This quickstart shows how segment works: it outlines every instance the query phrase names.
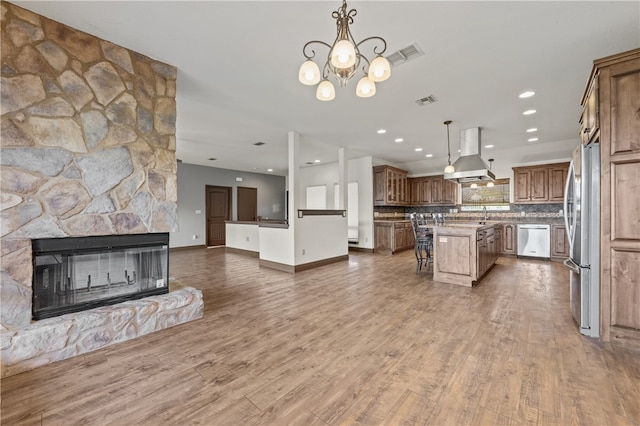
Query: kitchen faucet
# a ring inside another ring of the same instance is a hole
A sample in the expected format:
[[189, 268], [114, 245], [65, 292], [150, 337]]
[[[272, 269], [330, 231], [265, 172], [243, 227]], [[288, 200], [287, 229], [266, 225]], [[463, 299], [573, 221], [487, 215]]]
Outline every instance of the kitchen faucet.
[[486, 224], [487, 218], [487, 210], [486, 206], [483, 206], [484, 217], [484, 221]]

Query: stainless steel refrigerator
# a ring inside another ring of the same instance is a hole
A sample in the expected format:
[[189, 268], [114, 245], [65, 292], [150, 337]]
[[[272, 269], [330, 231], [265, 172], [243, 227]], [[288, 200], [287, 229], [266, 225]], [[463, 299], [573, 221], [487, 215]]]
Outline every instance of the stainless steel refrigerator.
[[580, 145], [574, 151], [566, 183], [564, 206], [565, 222], [570, 250], [570, 257], [564, 261], [564, 265], [570, 270], [570, 305], [572, 314], [582, 334], [593, 337], [599, 337], [599, 311], [600, 289], [599, 277], [600, 269], [600, 145], [597, 143], [589, 145]]

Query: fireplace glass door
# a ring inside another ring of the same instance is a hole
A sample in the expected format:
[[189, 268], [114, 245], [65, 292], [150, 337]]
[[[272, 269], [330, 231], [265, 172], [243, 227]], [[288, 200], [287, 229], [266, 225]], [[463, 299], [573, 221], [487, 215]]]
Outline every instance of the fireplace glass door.
[[33, 296], [33, 316], [35, 320], [120, 302], [168, 292], [168, 234], [133, 235], [33, 240], [34, 271]]

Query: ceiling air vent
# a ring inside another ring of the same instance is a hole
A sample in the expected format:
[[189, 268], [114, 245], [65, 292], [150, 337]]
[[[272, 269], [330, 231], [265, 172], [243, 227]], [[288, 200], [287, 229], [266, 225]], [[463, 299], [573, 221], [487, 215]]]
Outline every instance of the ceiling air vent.
[[424, 97], [415, 101], [419, 106], [423, 106], [437, 102], [437, 100], [433, 95], [429, 95], [429, 96]]
[[424, 55], [424, 53], [417, 43], [414, 43], [397, 51], [391, 54], [386, 57], [389, 62], [394, 66], [400, 65]]
[[261, 146], [265, 144], [264, 142], [260, 141], [253, 144], [256, 146]]

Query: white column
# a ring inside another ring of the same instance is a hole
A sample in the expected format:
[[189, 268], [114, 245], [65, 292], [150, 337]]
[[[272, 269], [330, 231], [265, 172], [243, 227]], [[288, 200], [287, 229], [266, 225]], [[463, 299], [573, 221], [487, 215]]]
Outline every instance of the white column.
[[347, 162], [345, 159], [345, 148], [339, 148], [338, 157], [338, 166], [339, 177], [338, 181], [339, 187], [339, 193], [338, 195], [339, 205], [334, 207], [337, 209], [347, 210], [348, 206], [348, 179]]

